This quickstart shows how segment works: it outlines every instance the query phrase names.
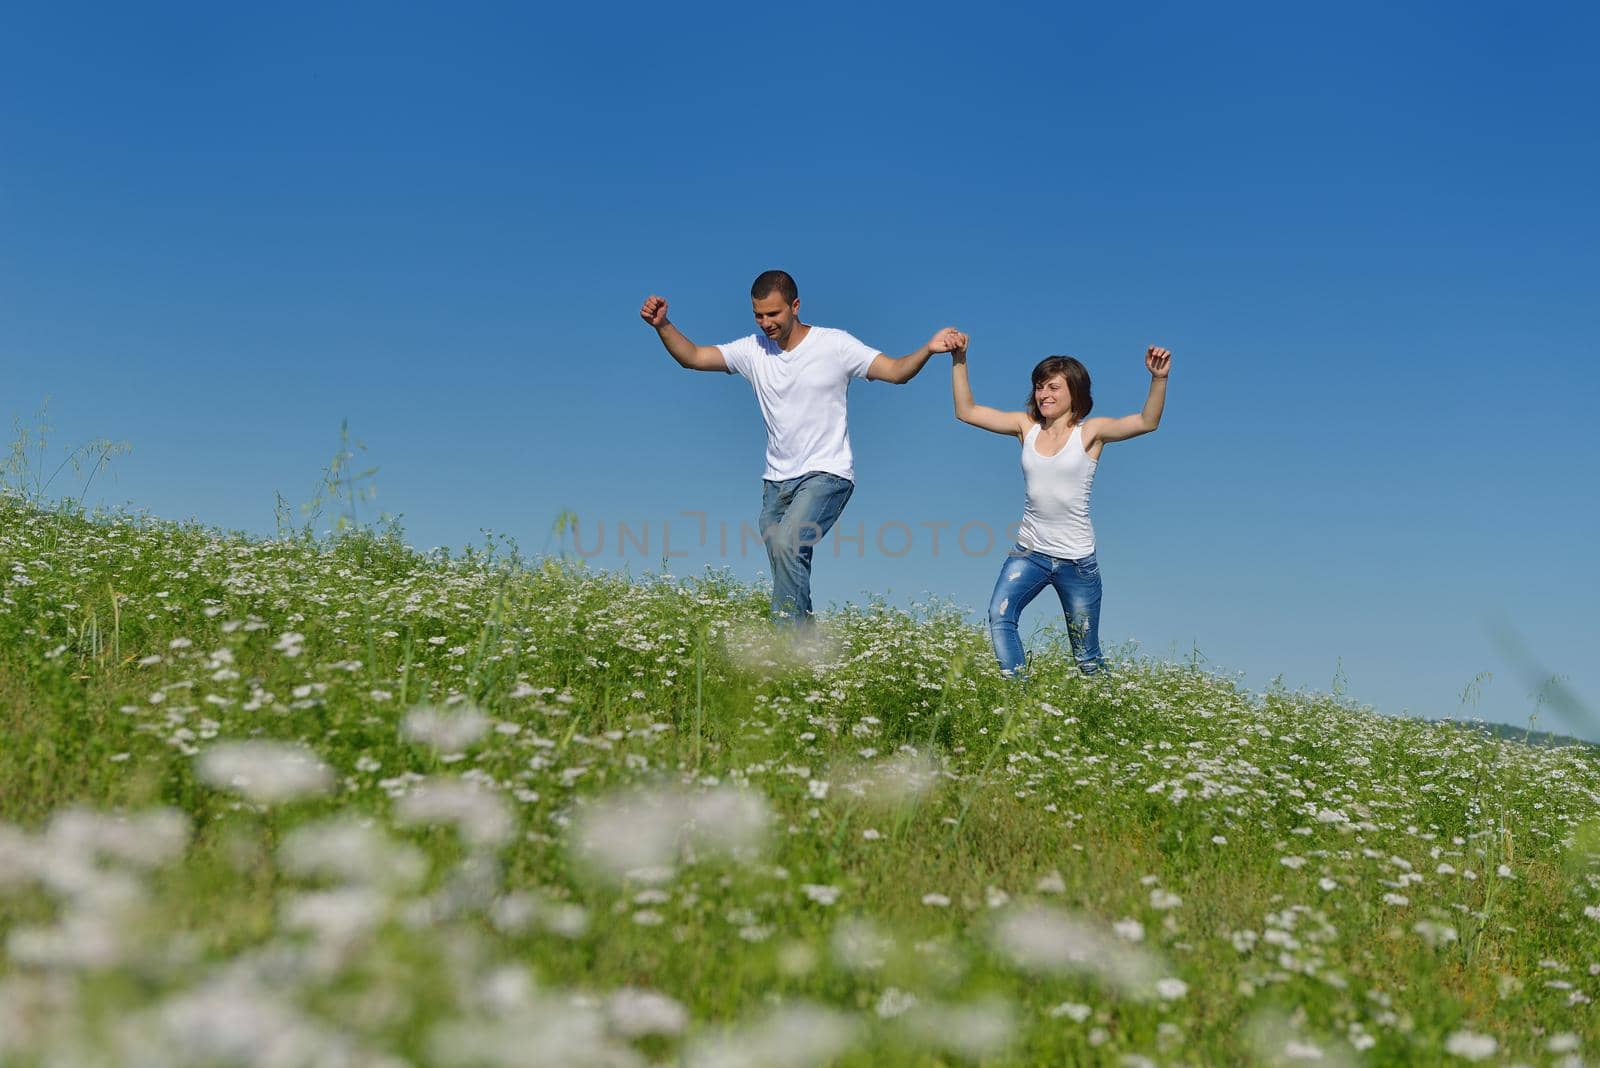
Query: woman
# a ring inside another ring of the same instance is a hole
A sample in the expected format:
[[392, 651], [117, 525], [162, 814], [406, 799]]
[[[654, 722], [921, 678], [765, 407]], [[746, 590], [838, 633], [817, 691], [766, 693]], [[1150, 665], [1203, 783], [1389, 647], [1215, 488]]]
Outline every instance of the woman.
[[1093, 675], [1106, 667], [1097, 639], [1101, 586], [1089, 513], [1090, 493], [1098, 461], [1105, 445], [1157, 430], [1163, 410], [1171, 356], [1169, 350], [1151, 345], [1144, 358], [1152, 380], [1141, 412], [1118, 418], [1088, 418], [1092, 405], [1090, 376], [1082, 363], [1072, 357], [1052, 356], [1040, 362], [1032, 372], [1033, 389], [1026, 411], [1004, 411], [976, 404], [969, 384], [965, 336], [953, 354], [953, 394], [956, 418], [967, 424], [1020, 439], [1026, 489], [1025, 508], [1016, 543], [1002, 568], [987, 611], [991, 635], [1002, 673], [1015, 677], [1027, 664], [1017, 628], [1022, 609], [1048, 585], [1053, 585], [1062, 603], [1074, 657], [1082, 674]]

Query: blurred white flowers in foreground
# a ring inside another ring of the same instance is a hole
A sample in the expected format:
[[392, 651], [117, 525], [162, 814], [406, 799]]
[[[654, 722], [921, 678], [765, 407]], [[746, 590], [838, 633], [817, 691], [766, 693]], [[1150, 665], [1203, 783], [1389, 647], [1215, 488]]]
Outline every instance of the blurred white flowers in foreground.
[[660, 882], [669, 879], [679, 863], [691, 863], [706, 854], [720, 854], [743, 860], [753, 859], [763, 844], [773, 817], [768, 802], [760, 793], [737, 787], [722, 785], [703, 790], [673, 787], [614, 793], [577, 813], [571, 841], [575, 857], [606, 879]]
[[1009, 912], [998, 920], [991, 935], [995, 946], [1023, 970], [1049, 974], [1084, 974], [1098, 977], [1129, 993], [1147, 996], [1163, 972], [1158, 957], [1146, 950], [1133, 946], [1100, 925], [1057, 909], [1041, 906], [1027, 906]]
[[443, 754], [452, 754], [461, 752], [482, 738], [492, 723], [476, 706], [463, 705], [452, 708], [440, 708], [429, 705], [419, 705], [408, 712], [402, 724], [402, 734], [411, 741], [431, 747]]
[[692, 1045], [685, 1059], [689, 1068], [807, 1068], [828, 1063], [846, 1050], [859, 1034], [859, 1024], [853, 1017], [841, 1012], [810, 1004], [796, 1004], [779, 1009], [762, 1019], [735, 1029], [720, 1037], [703, 1040]]
[[209, 747], [198, 756], [197, 769], [201, 780], [212, 786], [236, 792], [255, 802], [268, 804], [324, 794], [331, 788], [333, 779], [330, 769], [312, 752], [304, 747], [269, 741], [252, 740], [220, 742]]
[[453, 825], [465, 841], [475, 846], [495, 846], [506, 842], [514, 828], [514, 821], [507, 802], [498, 794], [475, 782], [453, 777], [437, 777], [424, 780], [398, 800], [395, 810], [398, 821], [404, 825]]

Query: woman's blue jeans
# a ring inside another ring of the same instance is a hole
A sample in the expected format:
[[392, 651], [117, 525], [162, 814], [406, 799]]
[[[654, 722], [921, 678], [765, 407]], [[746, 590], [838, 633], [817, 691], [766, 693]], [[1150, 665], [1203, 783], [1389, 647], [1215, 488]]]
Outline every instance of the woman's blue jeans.
[[769, 560], [773, 582], [772, 617], [777, 622], [810, 622], [813, 610], [810, 584], [813, 550], [835, 523], [854, 489], [854, 482], [828, 472], [811, 472], [793, 479], [778, 481], [765, 480], [760, 525]]
[[1008, 555], [995, 586], [988, 610], [988, 622], [996, 657], [1003, 672], [1014, 677], [1024, 671], [1027, 659], [1017, 630], [1022, 609], [1047, 586], [1054, 586], [1062, 605], [1074, 657], [1082, 674], [1093, 675], [1106, 667], [1097, 637], [1102, 588], [1096, 555], [1092, 554], [1078, 560], [1058, 558], [1016, 546]]

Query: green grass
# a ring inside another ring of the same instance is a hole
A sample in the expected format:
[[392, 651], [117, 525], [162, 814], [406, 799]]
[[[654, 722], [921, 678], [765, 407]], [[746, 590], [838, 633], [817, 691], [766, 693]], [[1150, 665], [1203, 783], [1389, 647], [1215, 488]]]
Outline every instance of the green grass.
[[[765, 594], [726, 577], [625, 579], [561, 561], [415, 554], [391, 534], [263, 541], [187, 525], [41, 509], [9, 496], [0, 508], [0, 1064], [1139, 1064], [1291, 1063], [1314, 1046], [1324, 1063], [1410, 1064], [1448, 1061], [1476, 1035], [1495, 1040], [1493, 1059], [1550, 1064], [1594, 1046], [1600, 904], [1600, 764], [1589, 746], [1531, 746], [1456, 725], [1391, 718], [1314, 693], [1253, 694], [1191, 665], [1121, 661], [1109, 681], [1078, 678], [1060, 649], [1041, 648], [1026, 687], [999, 678], [984, 634], [948, 608], [847, 607], [824, 618], [820, 651], [796, 656], [767, 627]], [[326, 793], [262, 805], [204, 777], [201, 761], [224, 741], [294, 742], [330, 769]], [[448, 754], [406, 736], [401, 722], [418, 705], [487, 716], [486, 733]], [[367, 821], [342, 847], [349, 872], [296, 864], [293, 832], [347, 816]], [[610, 850], [673, 870], [609, 879], [596, 857]], [[623, 987], [661, 993], [655, 1014], [612, 1000]], [[177, 839], [136, 823], [153, 811], [183, 814]], [[463, 799], [431, 802], [423, 783], [472, 786]], [[738, 811], [765, 817], [764, 836], [738, 820]]]

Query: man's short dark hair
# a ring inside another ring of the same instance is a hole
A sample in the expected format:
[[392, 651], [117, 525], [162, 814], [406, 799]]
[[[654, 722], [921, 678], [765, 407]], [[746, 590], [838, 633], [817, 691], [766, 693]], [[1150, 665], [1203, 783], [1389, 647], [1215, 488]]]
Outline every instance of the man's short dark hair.
[[759, 301], [775, 292], [781, 294], [786, 304], [793, 304], [798, 298], [798, 288], [793, 278], [785, 270], [766, 270], [756, 278], [751, 288], [751, 298]]

